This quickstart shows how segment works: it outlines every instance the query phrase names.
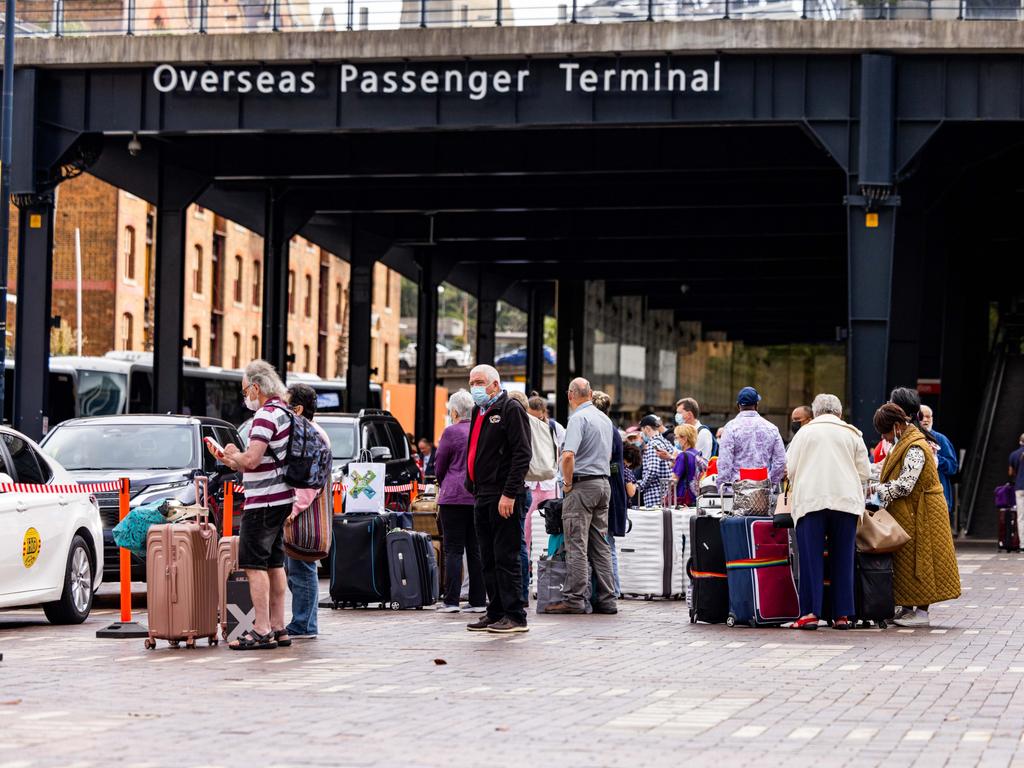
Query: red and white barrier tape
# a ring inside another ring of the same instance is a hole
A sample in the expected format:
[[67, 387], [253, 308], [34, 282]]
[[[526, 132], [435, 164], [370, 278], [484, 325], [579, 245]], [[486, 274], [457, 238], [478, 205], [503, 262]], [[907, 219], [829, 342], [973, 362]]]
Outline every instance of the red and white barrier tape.
[[[411, 492], [413, 486], [412, 482], [404, 485], [385, 486], [385, 493], [398, 493]], [[333, 483], [331, 487], [331, 492], [344, 492], [344, 487], [342, 483]], [[233, 488], [234, 493], [245, 493], [245, 487], [236, 484]]]
[[110, 481], [98, 483], [68, 484], [40, 484], [18, 483], [6, 483], [0, 484], [0, 492], [4, 493], [9, 492], [55, 494], [90, 493], [116, 491], [120, 490], [120, 481]]

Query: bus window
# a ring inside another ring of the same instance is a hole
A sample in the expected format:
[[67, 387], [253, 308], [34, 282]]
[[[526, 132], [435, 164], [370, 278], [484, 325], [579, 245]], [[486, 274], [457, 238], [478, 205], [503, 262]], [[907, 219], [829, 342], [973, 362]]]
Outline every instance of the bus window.
[[127, 376], [123, 374], [82, 369], [78, 373], [78, 411], [81, 416], [110, 415], [120, 414], [124, 411], [127, 400], [128, 388]]
[[129, 413], [152, 413], [152, 371], [135, 370], [131, 373], [130, 386]]
[[317, 390], [317, 412], [340, 412], [343, 410], [342, 405], [342, 392], [337, 390]]
[[76, 402], [73, 377], [70, 373], [55, 373], [51, 372], [49, 378], [48, 409], [47, 415], [50, 427], [55, 426], [61, 422], [76, 416], [75, 407]]

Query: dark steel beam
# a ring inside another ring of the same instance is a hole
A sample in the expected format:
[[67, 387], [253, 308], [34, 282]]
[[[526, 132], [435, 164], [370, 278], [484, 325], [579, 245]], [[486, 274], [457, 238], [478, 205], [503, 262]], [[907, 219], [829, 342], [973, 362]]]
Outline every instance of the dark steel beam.
[[373, 277], [374, 265], [391, 245], [363, 229], [352, 225], [349, 254], [350, 272], [348, 362], [346, 377], [349, 409], [356, 412], [370, 406], [370, 376], [377, 371], [371, 369], [371, 344]]
[[435, 275], [433, 260], [426, 254], [420, 252], [415, 255], [420, 268], [420, 275], [417, 308], [417, 329], [415, 434], [417, 438], [426, 438], [434, 443], [435, 412], [436, 356], [438, 309], [438, 279]]
[[18, 227], [17, 294], [13, 416], [15, 428], [35, 440], [41, 439], [47, 428], [48, 391], [51, 317], [51, 292], [54, 216], [54, 197], [52, 192], [19, 197]]

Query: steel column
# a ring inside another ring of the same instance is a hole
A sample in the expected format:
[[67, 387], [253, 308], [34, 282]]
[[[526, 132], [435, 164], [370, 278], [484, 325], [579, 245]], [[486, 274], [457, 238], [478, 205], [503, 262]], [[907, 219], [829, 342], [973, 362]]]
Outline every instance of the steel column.
[[493, 365], [496, 354], [496, 315], [497, 301], [501, 293], [500, 289], [496, 290], [481, 272], [478, 283], [477, 302], [477, 329], [476, 362], [480, 364], [489, 364]]
[[350, 260], [349, 341], [348, 365], [347, 372], [348, 409], [355, 412], [370, 406], [369, 387], [371, 352], [372, 297], [373, 289], [373, 272], [378, 255], [363, 247], [357, 234], [352, 233]]
[[275, 367], [283, 379], [287, 373], [288, 298], [289, 250], [288, 246], [289, 238], [285, 230], [285, 203], [277, 190], [269, 189], [266, 194], [264, 216], [263, 273], [261, 354], [265, 360]]
[[19, 197], [16, 332], [13, 417], [15, 427], [33, 439], [40, 440], [47, 428], [48, 365], [50, 351], [52, 262], [54, 197], [52, 191], [35, 195]]
[[557, 284], [557, 298], [556, 307], [557, 329], [556, 372], [555, 390], [556, 396], [555, 418], [564, 425], [568, 421], [569, 409], [567, 394], [568, 384], [573, 374], [570, 366], [573, 329], [572, 315], [577, 309], [574, 305], [575, 292], [571, 280], [559, 280]]
[[420, 268], [420, 275], [417, 314], [416, 402], [415, 425], [415, 433], [417, 438], [425, 437], [433, 442], [434, 438], [435, 406], [437, 326], [438, 314], [438, 294], [432, 261], [429, 255], [417, 254], [416, 260]]
[[544, 346], [544, 321], [547, 307], [546, 296], [546, 285], [538, 284], [532, 284], [529, 288], [529, 296], [527, 326], [526, 386], [528, 391], [543, 392], [545, 355]]

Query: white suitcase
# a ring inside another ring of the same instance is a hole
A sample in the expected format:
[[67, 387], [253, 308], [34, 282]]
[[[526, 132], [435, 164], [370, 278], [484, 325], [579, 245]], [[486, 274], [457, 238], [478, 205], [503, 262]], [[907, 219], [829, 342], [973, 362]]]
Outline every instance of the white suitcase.
[[549, 536], [545, 529], [545, 521], [539, 510], [534, 510], [531, 514], [531, 529], [530, 556], [531, 578], [531, 595], [536, 598], [538, 581], [537, 564], [542, 555], [546, 556], [548, 551], [548, 542]]
[[623, 595], [652, 599], [656, 597], [682, 599], [686, 596], [685, 557], [689, 555], [686, 543], [690, 518], [696, 510], [680, 508], [637, 508], [629, 511], [631, 526], [626, 536], [617, 540], [620, 583]]
[[733, 506], [733, 495], [720, 495], [716, 492], [706, 492], [697, 497], [696, 508], [699, 514], [704, 514], [714, 516], [720, 516], [724, 514], [730, 514]]

